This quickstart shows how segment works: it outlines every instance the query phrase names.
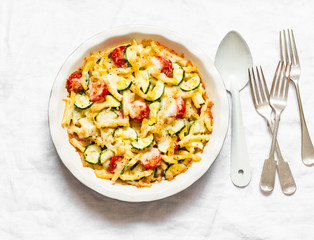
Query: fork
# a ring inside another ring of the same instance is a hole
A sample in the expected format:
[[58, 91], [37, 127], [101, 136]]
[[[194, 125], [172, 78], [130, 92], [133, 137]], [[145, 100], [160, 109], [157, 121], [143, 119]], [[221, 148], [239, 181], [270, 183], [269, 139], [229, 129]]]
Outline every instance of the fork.
[[289, 87], [287, 75], [289, 78], [291, 66], [288, 63], [285, 67], [283, 62], [279, 61], [274, 77], [272, 84], [269, 100], [270, 104], [273, 109], [275, 116], [275, 122], [271, 147], [270, 153], [268, 158], [264, 162], [263, 168], [261, 176], [260, 185], [261, 190], [265, 192], [269, 192], [273, 191], [274, 181], [272, 178], [275, 174], [275, 164], [276, 164], [274, 156], [279, 123], [281, 112], [285, 109], [287, 102], [288, 87]]
[[[260, 70], [256, 67], [256, 78], [253, 68], [248, 71], [250, 84], [250, 88], [253, 101], [256, 111], [265, 119], [270, 130], [273, 132], [273, 127], [271, 115], [273, 110], [269, 102], [269, 93], [263, 72], [261, 65]], [[278, 157], [277, 166], [278, 173], [281, 187], [284, 194], [289, 195], [293, 194], [296, 190], [296, 186], [288, 163], [283, 159], [283, 158], [278, 144], [276, 140], [276, 152]], [[274, 187], [276, 163], [275, 161], [269, 161], [265, 163], [270, 165], [266, 167], [269, 169], [268, 174], [266, 181], [268, 180], [267, 186], [268, 185], [270, 189]]]
[[[291, 64], [291, 68], [290, 79], [294, 84], [296, 91], [298, 101], [300, 117], [301, 125], [301, 144], [302, 148], [301, 150], [302, 160], [305, 165], [309, 166], [314, 165], [314, 148], [308, 130], [305, 120], [301, 99], [300, 97], [299, 82], [301, 71], [301, 69], [297, 50], [294, 36], [293, 31], [290, 29], [287, 30], [288, 34], [289, 42], [287, 41], [286, 36], [285, 30], [283, 30], [283, 34], [285, 49], [285, 59], [283, 53], [283, 48], [282, 44], [281, 31], [280, 34], [280, 57], [281, 61]], [[289, 52], [288, 54], [287, 45], [289, 45]]]

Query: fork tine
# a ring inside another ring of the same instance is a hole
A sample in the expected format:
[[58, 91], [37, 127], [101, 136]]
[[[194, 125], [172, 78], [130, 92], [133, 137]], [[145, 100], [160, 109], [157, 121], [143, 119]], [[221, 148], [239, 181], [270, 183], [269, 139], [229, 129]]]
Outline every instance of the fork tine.
[[282, 36], [281, 30], [279, 33], [279, 38], [280, 52], [280, 59], [283, 63], [284, 61], [283, 54], [282, 39], [281, 34]]
[[250, 84], [250, 88], [253, 101], [255, 108], [257, 104], [256, 99], [255, 93], [253, 87], [252, 79], [250, 71], [250, 69], [248, 69], [248, 72]]
[[286, 85], [285, 89], [285, 93], [284, 97], [286, 101], [287, 100], [289, 85], [290, 76], [291, 68], [291, 64], [287, 64], [286, 71], [288, 71], [284, 74], [286, 75], [285, 79]]
[[292, 29], [290, 29], [290, 34], [292, 37], [293, 47], [296, 64], [298, 65], [300, 64], [299, 61], [298, 53], [295, 41], [294, 34]]
[[289, 41], [289, 45], [290, 59], [291, 60], [290, 63], [292, 64], [296, 64], [296, 62], [294, 58], [294, 53], [292, 47], [291, 37], [291, 33], [289, 29], [287, 31]]
[[270, 94], [271, 96], [275, 96], [275, 91], [276, 83], [277, 83], [280, 76], [281, 70], [279, 72], [279, 69], [280, 65], [282, 69], [282, 63], [280, 60], [277, 66], [275, 74], [273, 80]]
[[260, 104], [261, 102], [260, 95], [261, 95], [259, 87], [258, 87], [254, 71], [254, 69], [252, 66], [253, 83], [254, 81], [255, 94], [257, 99], [257, 103]]
[[[285, 30], [283, 30], [284, 42], [285, 51], [285, 55], [286, 63], [290, 62], [289, 61], [288, 47], [288, 43], [286, 39], [286, 34]], [[291, 54], [290, 55], [291, 57]]]
[[267, 85], [265, 79], [263, 71], [261, 66], [260, 65], [260, 70], [264, 84], [266, 96], [268, 100], [269, 98], [269, 93]]
[[265, 92], [260, 76], [258, 68], [256, 67], [257, 78], [258, 80], [259, 86], [261, 97], [264, 103], [265, 102], [268, 100], [267, 96], [264, 95], [266, 95]]
[[[283, 98], [287, 85], [288, 80], [287, 82], [288, 77], [287, 72], [288, 74], [288, 65], [289, 65], [291, 64], [287, 63], [282, 72], [282, 75], [280, 81], [280, 88], [279, 97]], [[278, 84], [278, 90], [279, 88], [279, 82]]]
[[[259, 91], [257, 87], [256, 80], [254, 72], [254, 70], [255, 69], [251, 68], [252, 78], [252, 89], [254, 93], [255, 99], [255, 103], [256, 105], [260, 104], [260, 102]], [[254, 85], [254, 89], [253, 87]]]

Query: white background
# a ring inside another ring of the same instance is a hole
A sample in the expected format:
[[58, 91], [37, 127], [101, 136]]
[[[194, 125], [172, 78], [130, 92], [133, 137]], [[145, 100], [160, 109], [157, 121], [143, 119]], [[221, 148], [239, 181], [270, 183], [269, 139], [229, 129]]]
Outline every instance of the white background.
[[129, 24], [145, 24], [168, 28], [193, 41], [213, 59], [219, 43], [228, 31], [235, 30], [240, 32], [250, 47], [255, 65], [262, 65], [269, 85], [279, 58], [278, 38], [280, 29], [294, 28], [302, 69], [300, 86], [305, 114], [310, 133], [314, 142], [314, 44], [314, 2], [309, 0], [291, 1], [229, 1], [225, 0], [215, 1], [139, 1], [60, 0], [52, 1], [29, 0], [23, 1], [0, 0], [0, 134], [0, 239], [148, 239], [314, 239], [314, 167], [307, 167], [301, 162], [300, 125], [298, 109], [294, 87], [290, 85], [288, 105], [282, 116], [278, 137], [284, 157], [290, 164], [298, 189], [293, 196], [287, 197], [281, 191], [278, 178], [273, 193], [267, 196], [259, 191], [259, 181], [263, 162], [269, 153], [271, 137], [262, 118], [255, 112], [248, 87], [241, 92], [243, 115], [253, 179], [247, 188], [238, 189], [231, 183], [229, 175], [230, 157], [230, 130], [220, 154], [208, 172], [197, 182], [185, 191], [163, 200], [147, 203], [126, 203], [104, 197], [86, 187], [73, 177], [60, 160], [50, 138], [47, 119], [49, 94], [56, 74], [68, 55], [81, 43], [97, 33], [113, 27]]

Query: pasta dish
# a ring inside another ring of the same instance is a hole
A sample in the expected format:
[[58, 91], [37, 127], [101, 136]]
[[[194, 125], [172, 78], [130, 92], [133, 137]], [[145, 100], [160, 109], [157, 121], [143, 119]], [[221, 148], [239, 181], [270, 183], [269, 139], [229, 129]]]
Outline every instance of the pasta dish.
[[94, 170], [96, 177], [140, 187], [149, 187], [156, 181], [171, 180], [188, 169], [192, 163], [201, 160], [200, 154], [209, 140], [212, 132], [213, 120], [211, 109], [213, 104], [206, 94], [202, 79], [197, 67], [193, 65], [191, 61], [176, 53], [172, 50], [153, 40], [144, 40], [140, 42], [134, 41], [91, 54], [86, 58], [83, 66], [69, 76], [65, 84], [68, 94], [65, 100], [65, 108], [61, 126], [67, 128], [69, 141], [79, 154], [84, 167], [90, 167]]

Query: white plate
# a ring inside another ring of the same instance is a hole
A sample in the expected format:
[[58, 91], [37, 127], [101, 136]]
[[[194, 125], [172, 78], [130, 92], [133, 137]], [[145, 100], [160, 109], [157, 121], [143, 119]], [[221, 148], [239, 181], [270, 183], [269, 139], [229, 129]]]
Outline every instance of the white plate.
[[[221, 150], [227, 131], [229, 119], [229, 109], [227, 95], [221, 78], [212, 61], [196, 45], [172, 32], [160, 28], [144, 26], [126, 26], [107, 31], [102, 32], [91, 38], [79, 46], [67, 59], [61, 68], [54, 82], [51, 93], [49, 105], [49, 125], [52, 138], [57, 151], [61, 159], [65, 165], [77, 179], [87, 186], [105, 196], [116, 199], [131, 202], [140, 202], [158, 200], [175, 194], [187, 188], [201, 177], [209, 168]], [[61, 127], [61, 122], [64, 109], [64, 103], [62, 99], [66, 98], [67, 94], [65, 87], [65, 82], [69, 75], [83, 65], [84, 61], [84, 57], [88, 56], [90, 52], [106, 49], [113, 46], [130, 41], [133, 39], [141, 41], [143, 39], [153, 39], [174, 50], [179, 54], [184, 53], [185, 58], [190, 59], [194, 65], [198, 66], [201, 76], [204, 81], [207, 94], [214, 104], [213, 108], [214, 124], [211, 139], [206, 146], [202, 154], [202, 161], [193, 164], [185, 173], [181, 174], [171, 181], [163, 181], [159, 183], [155, 183], [149, 188], [138, 188], [129, 185], [113, 184], [111, 181], [102, 179], [96, 177], [92, 169], [82, 167], [81, 161], [78, 154], [73, 147], [69, 143], [66, 129]]]

